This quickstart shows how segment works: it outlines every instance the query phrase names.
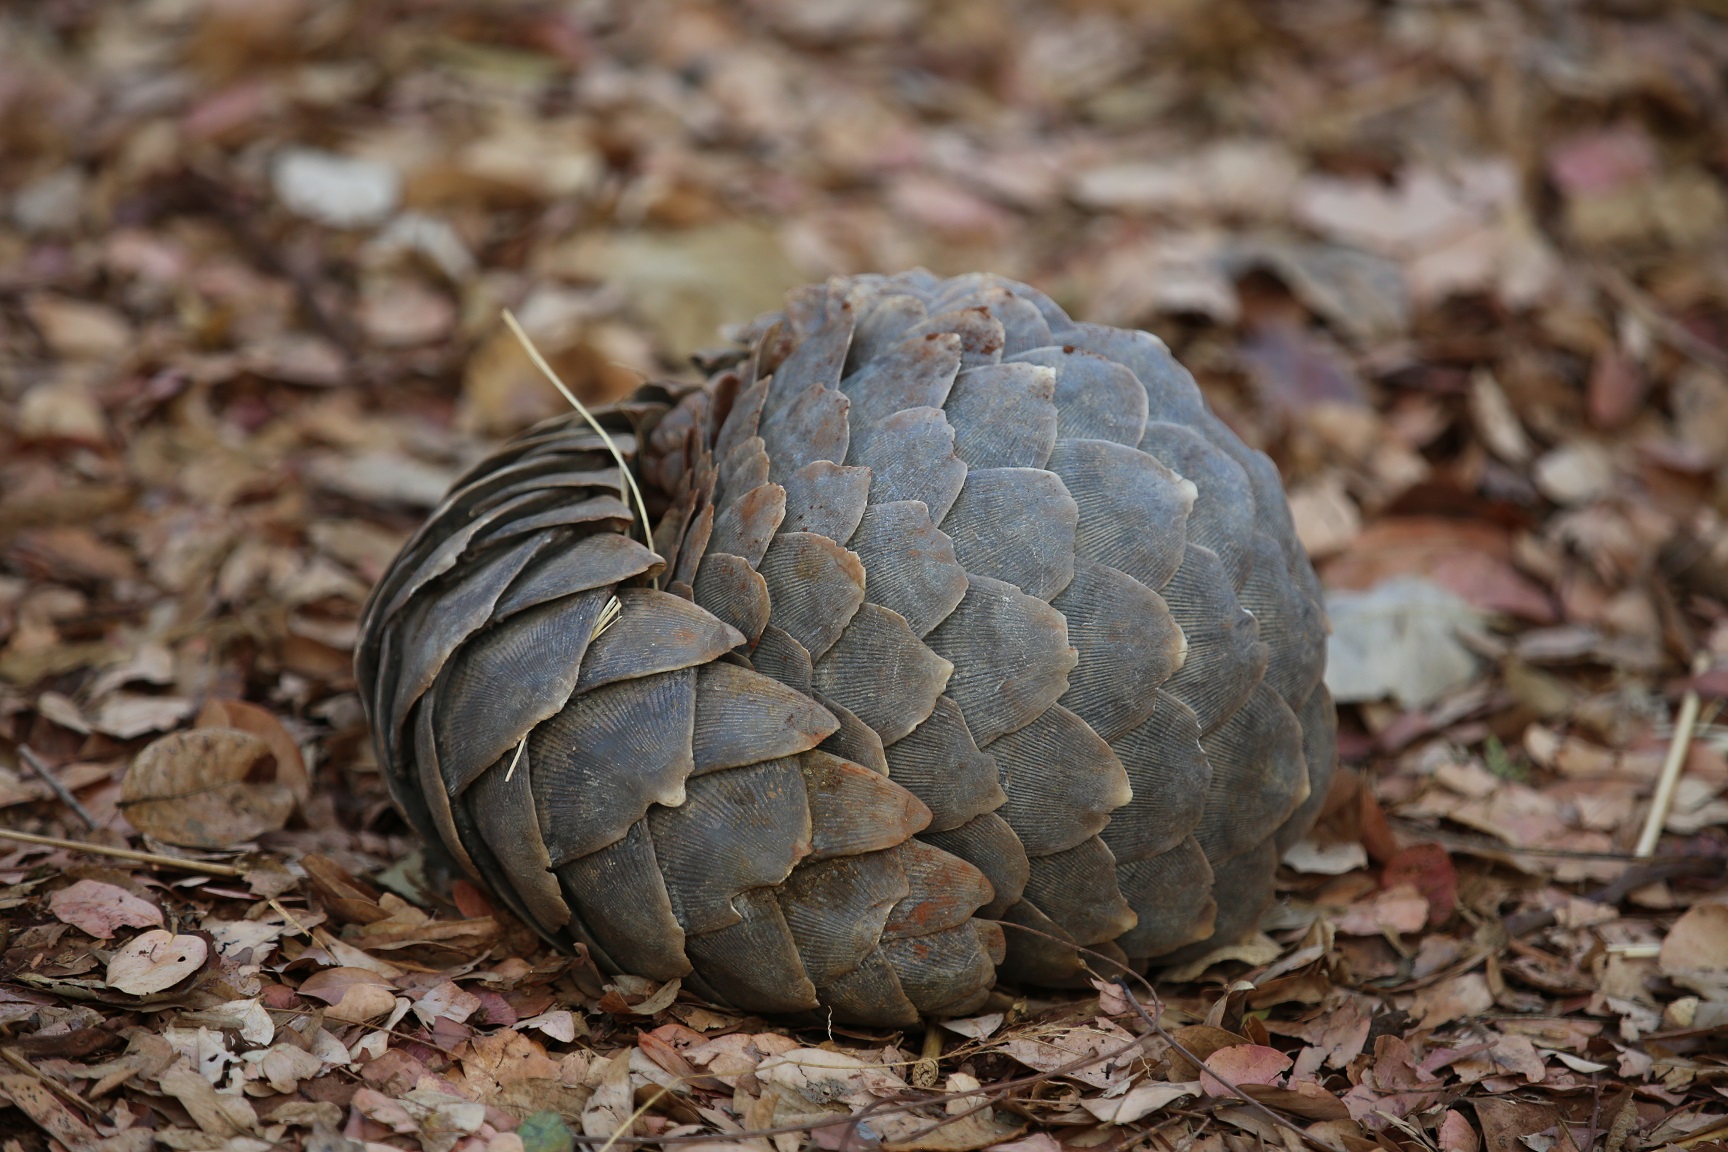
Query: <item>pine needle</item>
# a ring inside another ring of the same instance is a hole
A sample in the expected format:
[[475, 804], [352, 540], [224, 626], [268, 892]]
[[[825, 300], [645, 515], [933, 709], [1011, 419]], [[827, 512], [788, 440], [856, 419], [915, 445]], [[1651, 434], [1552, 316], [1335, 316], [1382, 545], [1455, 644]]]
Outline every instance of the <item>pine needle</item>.
[[[1667, 756], [1661, 770], [1656, 790], [1641, 834], [1634, 851], [1634, 857], [1644, 858], [1652, 856], [1672, 807], [1675, 793], [1692, 740], [1701, 702], [1697, 688], [1688, 688], [1684, 695]], [[1692, 671], [1694, 676], [1702, 674], [1709, 666], [1708, 656], [1695, 657]]]
[[601, 635], [621, 617], [621, 602], [615, 594], [607, 600], [599, 616], [592, 638], [596, 639]]
[[505, 782], [509, 782], [518, 766], [525, 750], [527, 737], [525, 736], [518, 744], [514, 755], [506, 774]]
[[[652, 528], [642, 493], [621, 451], [609, 433], [595, 418], [592, 413], [564, 383], [530, 339], [511, 310], [505, 307], [501, 312], [502, 318], [535, 366], [600, 437], [618, 465], [624, 482], [635, 501], [645, 543], [653, 551]], [[651, 581], [653, 587], [658, 588], [657, 577]]]

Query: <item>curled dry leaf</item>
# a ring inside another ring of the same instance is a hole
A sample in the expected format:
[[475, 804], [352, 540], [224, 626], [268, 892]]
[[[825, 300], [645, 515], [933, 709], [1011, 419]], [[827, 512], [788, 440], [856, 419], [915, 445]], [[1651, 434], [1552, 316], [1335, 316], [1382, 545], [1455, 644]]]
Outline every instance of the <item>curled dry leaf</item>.
[[1141, 1080], [1120, 1097], [1103, 1097], [1081, 1100], [1082, 1105], [1095, 1117], [1105, 1124], [1123, 1125], [1132, 1123], [1181, 1099], [1201, 1095], [1201, 1084], [1197, 1081], [1166, 1082], [1153, 1080]]
[[291, 787], [278, 778], [278, 764], [270, 743], [260, 736], [237, 728], [216, 727], [169, 734], [147, 746], [136, 758], [123, 779], [121, 806], [129, 821], [142, 832], [167, 843], [210, 849], [230, 847], [284, 826], [294, 807], [295, 796]]
[[106, 972], [106, 983], [115, 990], [141, 996], [163, 991], [179, 983], [198, 971], [208, 959], [208, 944], [199, 936], [171, 933], [163, 928], [142, 933], [117, 951], [110, 960]]
[[49, 900], [50, 909], [56, 918], [100, 939], [109, 939], [118, 927], [149, 927], [163, 925], [163, 915], [158, 907], [115, 885], [84, 879], [53, 893]]
[[1480, 1145], [1480, 1139], [1461, 1112], [1455, 1109], [1447, 1109], [1438, 1132], [1438, 1142], [1441, 1152], [1478, 1152]]

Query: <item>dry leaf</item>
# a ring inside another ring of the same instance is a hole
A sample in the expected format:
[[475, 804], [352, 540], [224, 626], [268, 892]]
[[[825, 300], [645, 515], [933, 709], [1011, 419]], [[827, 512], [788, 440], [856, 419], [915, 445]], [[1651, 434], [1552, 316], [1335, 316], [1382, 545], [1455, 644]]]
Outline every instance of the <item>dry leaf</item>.
[[1421, 932], [1428, 922], [1430, 906], [1428, 901], [1413, 887], [1407, 884], [1377, 893], [1369, 899], [1353, 905], [1336, 919], [1336, 930], [1342, 934], [1364, 936]]
[[278, 780], [274, 754], [267, 740], [236, 728], [205, 728], [163, 736], [139, 753], [123, 779], [121, 805], [134, 827], [165, 842], [203, 848], [226, 848], [284, 826], [296, 801], [291, 786]]
[[1658, 963], [1663, 974], [1711, 999], [1728, 1001], [1728, 903], [1702, 903], [1688, 910], [1672, 927], [1663, 941]]
[[1277, 1085], [1291, 1065], [1291, 1059], [1274, 1048], [1253, 1044], [1238, 1044], [1219, 1048], [1205, 1058], [1205, 1065], [1200, 1071], [1200, 1083], [1205, 1094], [1211, 1096], [1235, 1096], [1234, 1092], [1226, 1086], [1225, 1081], [1238, 1086], [1246, 1084]]
[[1456, 1020], [1472, 1018], [1491, 1009], [1495, 1001], [1486, 979], [1480, 972], [1469, 972], [1418, 991], [1410, 1012], [1417, 1020], [1417, 1027], [1428, 1029]]
[[1095, 1061], [1064, 1073], [1065, 1077], [1101, 1088], [1107, 1088], [1128, 1078], [1130, 1068], [1143, 1054], [1140, 1048], [1132, 1043], [1133, 1036], [1113, 1025], [1093, 1027], [1041, 1030], [1032, 1036], [1017, 1036], [1002, 1043], [1000, 1051], [1036, 1071], [1046, 1071], [1072, 1063], [1084, 1057], [1097, 1057]]
[[290, 789], [297, 801], [303, 802], [309, 794], [309, 780], [305, 762], [297, 742], [272, 712], [255, 704], [239, 700], [211, 698], [201, 708], [194, 723], [195, 728], [231, 728], [248, 732], [263, 739], [269, 746], [275, 758], [276, 780]]
[[1099, 1121], [1107, 1124], [1122, 1125], [1133, 1123], [1181, 1099], [1202, 1095], [1202, 1089], [1199, 1081], [1169, 1082], [1142, 1079], [1120, 1097], [1085, 1098], [1080, 1103]]
[[209, 949], [203, 938], [192, 935], [177, 935], [163, 929], [156, 929], [137, 936], [114, 953], [107, 966], [105, 983], [119, 991], [142, 996], [160, 992], [181, 982], [200, 970], [208, 959]]
[[50, 909], [57, 918], [99, 939], [109, 939], [117, 927], [147, 927], [163, 925], [163, 915], [158, 907], [115, 885], [86, 879], [56, 891], [50, 898]]

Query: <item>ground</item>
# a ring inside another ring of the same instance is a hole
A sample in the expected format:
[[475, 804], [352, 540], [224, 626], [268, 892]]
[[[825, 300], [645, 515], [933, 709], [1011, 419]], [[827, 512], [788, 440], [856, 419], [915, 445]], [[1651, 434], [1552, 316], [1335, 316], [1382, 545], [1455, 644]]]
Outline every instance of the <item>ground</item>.
[[[1728, 14], [1721, 0], [1070, 0], [461, 3], [456, 0], [15, 0], [0, 5], [0, 834], [0, 871], [0, 1148], [548, 1150], [580, 1144], [925, 1149], [1395, 1150], [1580, 1152], [1723, 1147], [1728, 1135], [1728, 729], [1715, 722], [1728, 671]], [[689, 357], [809, 278], [918, 265], [1021, 277], [1084, 318], [1162, 334], [1230, 425], [1276, 458], [1329, 595], [1344, 767], [1316, 836], [1291, 854], [1263, 933], [1227, 955], [1078, 1000], [1000, 996], [987, 1013], [923, 1036], [786, 1030], [546, 951], [474, 888], [426, 892], [413, 840], [382, 794], [355, 692], [349, 656], [365, 592], [450, 479], [492, 442], [560, 406], [498, 320], [507, 305], [586, 400], [616, 398], [645, 376], [693, 376]]]

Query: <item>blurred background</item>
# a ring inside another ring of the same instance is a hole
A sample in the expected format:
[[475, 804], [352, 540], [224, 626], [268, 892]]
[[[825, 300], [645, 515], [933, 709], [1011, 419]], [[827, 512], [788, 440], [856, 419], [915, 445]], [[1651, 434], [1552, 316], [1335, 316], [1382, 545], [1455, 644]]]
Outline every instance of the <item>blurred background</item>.
[[[1077, 317], [1160, 333], [1232, 427], [1280, 462], [1300, 528], [1334, 596], [1333, 685], [1346, 708], [1345, 758], [1378, 765], [1384, 802], [1525, 843], [1622, 847], [1681, 687], [1728, 685], [1728, 536], [1720, 523], [1728, 445], [1728, 8], [1719, 0], [1070, 0], [792, 0], [463, 3], [456, 0], [18, 0], [0, 5], [0, 723], [58, 763], [104, 764], [187, 718], [205, 693], [252, 697], [281, 712], [327, 767], [367, 765], [348, 663], [357, 613], [371, 581], [452, 476], [494, 440], [560, 407], [498, 320], [508, 305], [582, 396], [603, 401], [656, 374], [694, 375], [689, 358], [812, 277], [909, 267], [1002, 272], [1047, 290]], [[1708, 828], [1728, 811], [1717, 727], [1706, 723], [1679, 828]], [[344, 777], [312, 803], [354, 805], [368, 827], [383, 803]], [[1564, 768], [1580, 758], [1615, 769], [1583, 790]], [[1517, 827], [1483, 797], [1522, 788]], [[0, 776], [0, 801], [23, 803], [38, 785]]]

